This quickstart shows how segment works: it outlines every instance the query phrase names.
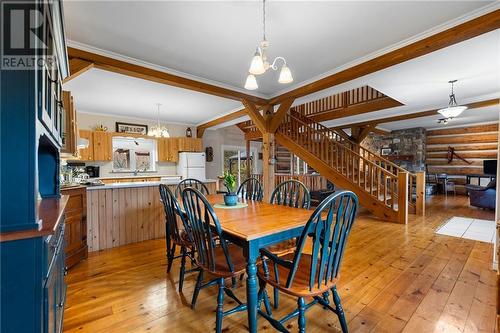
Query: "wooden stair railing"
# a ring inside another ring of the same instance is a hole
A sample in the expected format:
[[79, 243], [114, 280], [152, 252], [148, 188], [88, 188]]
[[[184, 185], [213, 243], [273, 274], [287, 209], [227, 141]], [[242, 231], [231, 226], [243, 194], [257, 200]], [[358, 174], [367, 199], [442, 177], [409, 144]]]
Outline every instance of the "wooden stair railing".
[[[407, 173], [400, 170], [399, 175], [395, 174], [354, 150], [335, 132], [330, 130], [318, 123], [304, 120], [295, 114], [287, 114], [280, 125], [275, 136], [277, 142], [292, 150], [297, 155], [311, 165], [323, 175], [341, 187], [350, 189], [360, 196], [361, 202], [365, 201], [365, 206], [377, 215], [395, 222], [406, 223], [407, 218], [406, 214], [407, 208]], [[398, 198], [398, 192], [405, 192], [402, 197]], [[400, 183], [400, 179], [405, 182], [404, 187]]]

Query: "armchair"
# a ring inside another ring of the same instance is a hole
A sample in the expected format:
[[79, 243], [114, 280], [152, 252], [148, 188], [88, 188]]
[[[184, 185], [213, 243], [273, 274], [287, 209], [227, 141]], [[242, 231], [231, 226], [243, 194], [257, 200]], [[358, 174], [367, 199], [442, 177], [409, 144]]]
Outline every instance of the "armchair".
[[496, 198], [496, 180], [491, 180], [486, 187], [479, 186], [475, 185], [466, 185], [467, 192], [469, 193], [470, 205], [481, 208], [491, 209], [495, 210]]

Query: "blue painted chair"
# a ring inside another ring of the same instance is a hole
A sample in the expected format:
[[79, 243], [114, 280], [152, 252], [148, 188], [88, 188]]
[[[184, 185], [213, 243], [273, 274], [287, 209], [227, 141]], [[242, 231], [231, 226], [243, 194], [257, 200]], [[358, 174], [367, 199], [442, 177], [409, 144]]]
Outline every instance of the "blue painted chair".
[[[214, 285], [218, 285], [218, 292], [216, 314], [216, 333], [222, 332], [222, 321], [223, 317], [236, 312], [247, 310], [247, 305], [241, 302], [234, 294], [231, 289], [225, 286], [225, 279], [229, 278], [233, 279], [245, 271], [246, 263], [242, 248], [235, 245], [229, 242], [224, 238], [219, 221], [212, 207], [205, 197], [199, 190], [188, 187], [182, 191], [182, 197], [184, 209], [188, 218], [188, 223], [192, 233], [196, 250], [196, 263], [201, 269], [197, 279], [191, 305], [194, 309], [199, 292], [202, 289]], [[233, 308], [223, 312], [224, 294], [233, 299], [238, 304]], [[214, 279], [204, 284], [203, 283], [205, 271], [216, 278]], [[270, 310], [268, 301], [265, 301], [266, 309]], [[267, 299], [267, 294], [261, 292], [262, 297]]]
[[[167, 273], [171, 271], [172, 264], [174, 259], [181, 258], [181, 262], [179, 282], [179, 292], [182, 292], [185, 273], [188, 273], [199, 270], [199, 268], [194, 268], [186, 271], [186, 258], [190, 258], [192, 263], [193, 261], [194, 242], [187, 223], [186, 222], [185, 214], [181, 210], [177, 200], [166, 184], [160, 184], [159, 189], [161, 200], [163, 204], [166, 220], [165, 226], [166, 230], [167, 265]], [[180, 255], [175, 257], [176, 246], [180, 246]], [[182, 224], [183, 228], [179, 228], [178, 219], [178, 216]]]
[[208, 189], [204, 183], [199, 180], [192, 178], [187, 178], [183, 180], [177, 185], [175, 193], [176, 197], [180, 197], [181, 193], [185, 188], [190, 187], [194, 188], [198, 190], [203, 194], [205, 195], [209, 195], [210, 194]]
[[[268, 283], [280, 291], [297, 298], [298, 308], [281, 319], [275, 319], [270, 312], [258, 312], [263, 316], [277, 329], [282, 332], [288, 332], [284, 325], [286, 321], [298, 316], [299, 332], [305, 332], [306, 321], [305, 316], [306, 310], [316, 304], [337, 314], [343, 332], [348, 332], [347, 325], [340, 299], [336, 286], [345, 246], [356, 215], [358, 204], [357, 196], [349, 191], [340, 191], [332, 194], [320, 204], [312, 214], [306, 225], [299, 239], [295, 252], [279, 258], [267, 250], [261, 250], [263, 265], [259, 267], [258, 274], [260, 282], [259, 297], [265, 292], [265, 288]], [[311, 254], [304, 253], [305, 244], [309, 241], [312, 245]], [[270, 270], [268, 266], [268, 260], [275, 264], [278, 270]], [[331, 306], [329, 300], [331, 290], [335, 307]], [[311, 302], [306, 304], [305, 298], [312, 298]]]
[[[300, 181], [292, 179], [281, 183], [276, 187], [271, 195], [270, 203], [292, 207], [310, 209], [311, 201], [310, 193], [306, 186]], [[276, 256], [282, 256], [294, 251], [296, 246], [296, 239], [292, 239], [268, 247], [268, 251], [273, 253]], [[274, 293], [274, 306], [277, 310], [279, 306], [279, 293], [275, 288]]]
[[248, 178], [243, 182], [241, 183], [238, 189], [237, 193], [239, 197], [249, 200], [262, 201], [263, 197], [263, 188], [259, 180], [251, 177], [252, 178]]

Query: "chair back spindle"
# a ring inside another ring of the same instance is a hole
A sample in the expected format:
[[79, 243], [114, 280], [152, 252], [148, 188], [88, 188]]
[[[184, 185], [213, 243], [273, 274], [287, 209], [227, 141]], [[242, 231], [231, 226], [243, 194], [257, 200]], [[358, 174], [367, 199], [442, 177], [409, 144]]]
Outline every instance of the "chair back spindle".
[[166, 220], [166, 235], [172, 239], [176, 242], [181, 242], [181, 230], [177, 221], [177, 216], [179, 216], [182, 223], [183, 228], [187, 233], [188, 237], [191, 238], [187, 225], [185, 218], [181, 210], [178, 202], [176, 198], [168, 186], [164, 184], [160, 184], [159, 187], [160, 196], [163, 204]]
[[191, 178], [187, 178], [183, 180], [177, 185], [177, 187], [175, 193], [176, 197], [179, 197], [184, 189], [188, 187], [194, 188], [198, 190], [204, 195], [210, 195], [209, 191], [207, 187], [204, 183], [197, 179]]
[[274, 204], [282, 205], [287, 206], [298, 208], [304, 208], [309, 209], [311, 200], [309, 191], [305, 185], [301, 182], [293, 179], [280, 183], [274, 190], [271, 196], [270, 202]]
[[263, 197], [263, 189], [261, 184], [259, 180], [251, 177], [251, 178], [246, 179], [239, 187], [237, 193], [238, 196], [245, 199], [249, 200], [262, 201]]

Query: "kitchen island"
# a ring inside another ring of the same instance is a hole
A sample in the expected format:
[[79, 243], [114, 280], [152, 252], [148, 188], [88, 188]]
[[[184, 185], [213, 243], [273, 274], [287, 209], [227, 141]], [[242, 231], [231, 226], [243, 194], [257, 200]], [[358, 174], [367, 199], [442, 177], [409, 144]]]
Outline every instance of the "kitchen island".
[[[102, 250], [137, 242], [165, 237], [165, 221], [163, 207], [161, 203], [158, 187], [160, 183], [167, 184], [173, 192], [180, 181], [172, 179], [163, 181], [129, 182], [112, 183], [101, 186], [92, 186], [87, 188], [87, 239], [89, 252]], [[211, 193], [216, 193], [218, 181], [214, 180], [206, 180], [205, 184]]]

